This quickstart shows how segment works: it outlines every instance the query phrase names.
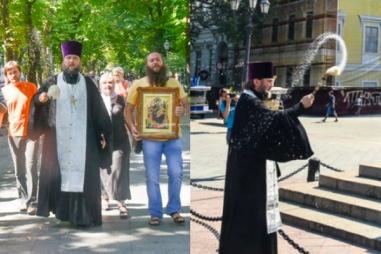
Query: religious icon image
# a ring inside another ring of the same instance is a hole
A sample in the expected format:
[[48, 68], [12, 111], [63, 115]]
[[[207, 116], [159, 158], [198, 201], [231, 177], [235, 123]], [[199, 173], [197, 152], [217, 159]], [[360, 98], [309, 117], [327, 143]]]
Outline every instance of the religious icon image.
[[138, 128], [143, 137], [153, 139], [170, 139], [178, 137], [178, 130], [179, 128], [178, 123], [179, 119], [175, 115], [175, 108], [178, 103], [179, 91], [175, 88], [151, 87], [138, 88], [138, 99], [139, 101], [137, 109], [137, 120]]
[[148, 109], [148, 116], [145, 121], [146, 121], [146, 128], [149, 129], [169, 129], [168, 110], [168, 102], [165, 98], [155, 97], [150, 101]]

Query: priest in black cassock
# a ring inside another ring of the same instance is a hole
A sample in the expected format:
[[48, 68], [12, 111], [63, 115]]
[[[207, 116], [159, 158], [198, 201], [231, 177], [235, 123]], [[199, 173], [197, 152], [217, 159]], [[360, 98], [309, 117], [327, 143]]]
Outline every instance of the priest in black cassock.
[[30, 128], [33, 136], [44, 135], [42, 158], [39, 185], [37, 215], [42, 216], [49, 216], [50, 211], [54, 212], [57, 219], [69, 222], [73, 225], [82, 227], [102, 225], [101, 210], [101, 199], [100, 168], [110, 168], [111, 162], [111, 143], [112, 127], [110, 119], [99, 92], [92, 80], [80, 73], [80, 61], [82, 46], [78, 41], [68, 41], [61, 44], [61, 48], [63, 57], [62, 72], [55, 76], [48, 79], [34, 97], [31, 109]]
[[285, 162], [298, 159], [306, 159], [313, 154], [305, 131], [297, 117], [313, 104], [314, 98], [312, 94], [304, 96], [299, 103], [292, 107], [283, 111], [273, 111], [266, 107], [264, 100], [273, 86], [274, 82], [273, 65], [269, 62], [253, 63], [249, 65], [249, 80], [238, 102], [229, 146], [226, 175], [222, 224], [219, 254], [272, 254], [277, 253], [277, 230], [281, 227], [281, 222], [278, 204], [278, 191], [277, 178], [280, 174], [275, 166], [275, 162]]

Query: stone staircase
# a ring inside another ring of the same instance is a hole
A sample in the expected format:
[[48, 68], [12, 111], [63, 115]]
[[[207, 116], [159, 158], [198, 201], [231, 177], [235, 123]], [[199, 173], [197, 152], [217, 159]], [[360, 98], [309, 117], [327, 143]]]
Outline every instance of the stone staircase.
[[360, 165], [358, 175], [354, 172], [336, 172], [320, 174], [319, 182], [295, 184], [279, 188], [280, 201], [280, 206], [283, 222], [294, 225], [344, 240], [356, 244], [375, 249], [381, 251], [381, 167], [365, 165]]

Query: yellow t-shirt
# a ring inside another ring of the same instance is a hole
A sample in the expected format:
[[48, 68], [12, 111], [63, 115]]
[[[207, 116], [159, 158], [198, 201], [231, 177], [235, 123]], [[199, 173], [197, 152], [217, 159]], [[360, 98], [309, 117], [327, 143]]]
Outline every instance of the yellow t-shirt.
[[[149, 87], [150, 85], [147, 77], [145, 77], [134, 81], [132, 85], [129, 89], [128, 92], [127, 103], [131, 104], [136, 106], [137, 98], [137, 88], [140, 87]], [[171, 78], [169, 78], [165, 87], [178, 88], [179, 88], [179, 95], [180, 99], [185, 98], [186, 94], [183, 88], [179, 82], [175, 79]]]
[[[140, 87], [149, 87], [150, 85], [147, 77], [145, 77], [134, 81], [132, 85], [128, 90], [127, 103], [136, 106], [137, 102], [137, 98], [138, 94], [137, 89]], [[179, 82], [175, 79], [171, 78], [169, 78], [165, 86], [166, 87], [175, 88], [179, 88], [179, 95], [180, 99], [186, 98], [186, 94], [183, 88]], [[181, 137], [181, 128], [179, 128], [179, 137]], [[168, 139], [160, 139], [160, 141], [165, 141]]]

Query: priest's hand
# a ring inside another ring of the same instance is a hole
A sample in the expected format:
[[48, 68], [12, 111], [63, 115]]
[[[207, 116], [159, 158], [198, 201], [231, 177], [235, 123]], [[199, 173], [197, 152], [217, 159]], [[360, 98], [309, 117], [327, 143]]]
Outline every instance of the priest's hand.
[[313, 94], [309, 94], [307, 95], [306, 95], [302, 98], [300, 102], [301, 102], [304, 108], [306, 109], [311, 107], [314, 101], [314, 96]]
[[183, 116], [185, 111], [183, 106], [181, 104], [180, 106], [176, 106], [175, 111], [175, 115], [178, 117], [182, 116], [182, 114]]
[[111, 170], [110, 166], [106, 168], [107, 174], [110, 175], [111, 174]]
[[46, 92], [42, 92], [39, 96], [39, 101], [42, 103], [46, 103], [49, 99], [48, 94]]

